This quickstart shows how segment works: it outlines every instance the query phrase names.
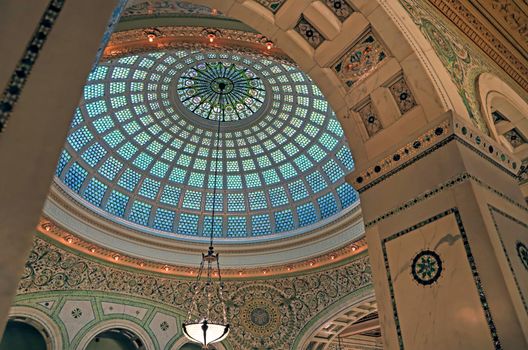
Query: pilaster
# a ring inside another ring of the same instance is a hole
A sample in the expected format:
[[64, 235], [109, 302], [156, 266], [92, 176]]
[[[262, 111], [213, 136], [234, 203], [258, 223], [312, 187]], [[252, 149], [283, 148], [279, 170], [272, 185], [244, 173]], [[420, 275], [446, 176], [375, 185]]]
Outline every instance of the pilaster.
[[0, 82], [3, 89], [0, 96], [0, 162], [2, 170], [0, 174], [0, 279], [0, 330], [4, 326], [26, 259], [31, 247], [34, 230], [39, 218], [68, 128], [81, 94], [85, 80], [96, 58], [96, 53], [112, 13], [119, 0], [67, 0], [31, 1], [5, 0], [0, 3], [0, 17], [2, 64], [0, 71]]
[[473, 127], [464, 119], [447, 112], [435, 125], [430, 125], [398, 145], [388, 145], [384, 158], [377, 160], [364, 169], [359, 169], [348, 178], [359, 192], [362, 206], [385, 347], [391, 349], [519, 349], [528, 347], [528, 250], [528, 210], [517, 182], [520, 161], [511, 156], [508, 151]]

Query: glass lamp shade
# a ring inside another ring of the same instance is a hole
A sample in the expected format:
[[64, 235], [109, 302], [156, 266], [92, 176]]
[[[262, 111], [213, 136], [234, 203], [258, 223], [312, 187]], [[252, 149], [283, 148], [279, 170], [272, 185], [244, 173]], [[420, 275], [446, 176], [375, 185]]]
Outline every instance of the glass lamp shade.
[[194, 342], [200, 343], [205, 349], [209, 345], [224, 340], [227, 336], [229, 332], [229, 325], [210, 323], [204, 319], [197, 323], [190, 323], [182, 325], [183, 331], [186, 337], [190, 340]]

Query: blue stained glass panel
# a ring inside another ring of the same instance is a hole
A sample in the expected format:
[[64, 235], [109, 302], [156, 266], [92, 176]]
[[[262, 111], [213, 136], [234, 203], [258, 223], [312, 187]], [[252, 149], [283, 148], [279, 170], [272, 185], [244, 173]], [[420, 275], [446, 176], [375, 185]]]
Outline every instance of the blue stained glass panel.
[[313, 203], [310, 202], [303, 205], [299, 206], [296, 208], [299, 221], [299, 224], [301, 227], [309, 225], [315, 223], [317, 220], [317, 216], [315, 208]]
[[88, 184], [84, 192], [84, 198], [92, 204], [96, 206], [100, 206], [107, 189], [106, 185], [96, 179], [92, 178]]
[[77, 163], [75, 162], [69, 168], [64, 179], [64, 183], [74, 191], [78, 193], [80, 189], [88, 173], [88, 172]]
[[252, 216], [251, 220], [252, 230], [252, 235], [257, 236], [266, 235], [271, 234], [271, 226], [268, 214], [264, 214], [262, 215], [256, 215]]
[[56, 176], [60, 177], [64, 168], [68, 162], [71, 158], [70, 154], [65, 150], [64, 149], [61, 153], [58, 164], [56, 170]]
[[340, 199], [342, 208], [345, 208], [350, 206], [356, 202], [357, 202], [358, 196], [357, 192], [355, 190], [352, 186], [347, 183], [344, 183], [338, 187], [337, 190], [338, 195]]
[[138, 201], [134, 201], [134, 203], [133, 203], [128, 217], [131, 221], [141, 225], [147, 225], [148, 223], [151, 209], [151, 205]]
[[149, 178], [145, 178], [142, 184], [138, 193], [140, 195], [150, 199], [154, 199], [157, 195], [160, 187], [160, 182]]
[[317, 199], [319, 205], [322, 218], [325, 218], [335, 214], [338, 210], [336, 201], [334, 196], [331, 192]]
[[247, 228], [246, 217], [228, 216], [227, 219], [227, 236], [230, 237], [245, 237], [247, 234]]
[[119, 217], [123, 217], [127, 204], [129, 200], [129, 197], [120, 192], [114, 190], [109, 197], [105, 209], [111, 214]]
[[153, 225], [155, 229], [161, 230], [163, 231], [172, 232], [173, 230], [173, 225], [175, 217], [175, 212], [169, 210], [158, 208], [156, 212], [156, 214]]
[[292, 210], [283, 210], [285, 211], [276, 212], [274, 213], [276, 229], [277, 232], [281, 232], [293, 230], [295, 226], [294, 223], [293, 215], [291, 211]]

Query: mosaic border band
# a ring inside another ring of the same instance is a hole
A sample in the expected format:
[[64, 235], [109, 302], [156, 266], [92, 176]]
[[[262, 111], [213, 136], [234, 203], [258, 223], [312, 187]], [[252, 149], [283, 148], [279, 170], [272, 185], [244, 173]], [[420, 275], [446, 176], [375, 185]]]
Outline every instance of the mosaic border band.
[[4, 91], [0, 100], [0, 133], [4, 130], [16, 103], [20, 96], [39, 54], [43, 47], [64, 5], [66, 0], [51, 0], [42, 16], [32, 37], [25, 49], [24, 54], [17, 64], [15, 69]]
[[506, 151], [493, 140], [477, 131], [470, 129], [460, 120], [451, 118], [430, 129], [413, 141], [402, 147], [391, 156], [385, 158], [363, 171], [357, 173], [357, 177], [350, 181], [360, 194], [371, 188], [438, 149], [453, 141], [459, 142], [493, 164], [502, 171], [516, 179], [519, 169], [519, 165], [516, 160], [510, 157]]
[[516, 286], [522, 301], [525, 311], [528, 315], [528, 305], [525, 297], [520, 287], [518, 279], [511, 263], [510, 257], [508, 253], [496, 220], [495, 213], [497, 213], [519, 225], [528, 230], [528, 225], [521, 221], [506, 213], [488, 203], [488, 208], [490, 212], [495, 229], [499, 238], [500, 243], [507, 260], [509, 268], [512, 274]]

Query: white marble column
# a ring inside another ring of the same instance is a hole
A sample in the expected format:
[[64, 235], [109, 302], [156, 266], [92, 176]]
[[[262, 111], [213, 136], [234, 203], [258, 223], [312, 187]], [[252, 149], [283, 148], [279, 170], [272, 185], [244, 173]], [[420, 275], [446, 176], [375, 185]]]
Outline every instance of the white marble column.
[[93, 64], [109, 20], [119, 0], [1, 0], [0, 5], [0, 50], [1, 54], [0, 85], [3, 89], [0, 96], [0, 165], [0, 329], [3, 330], [8, 311], [32, 243], [33, 233], [39, 217], [72, 116], [80, 98], [85, 80]]
[[528, 210], [516, 178], [521, 163], [495, 142], [472, 127], [470, 122], [447, 113], [439, 122], [416, 133], [412, 139], [402, 140], [400, 144], [388, 146], [384, 158], [373, 162], [367, 167], [356, 171], [349, 179], [360, 193], [385, 348], [413, 350], [434, 349], [467, 350], [528, 349], [528, 250]]

